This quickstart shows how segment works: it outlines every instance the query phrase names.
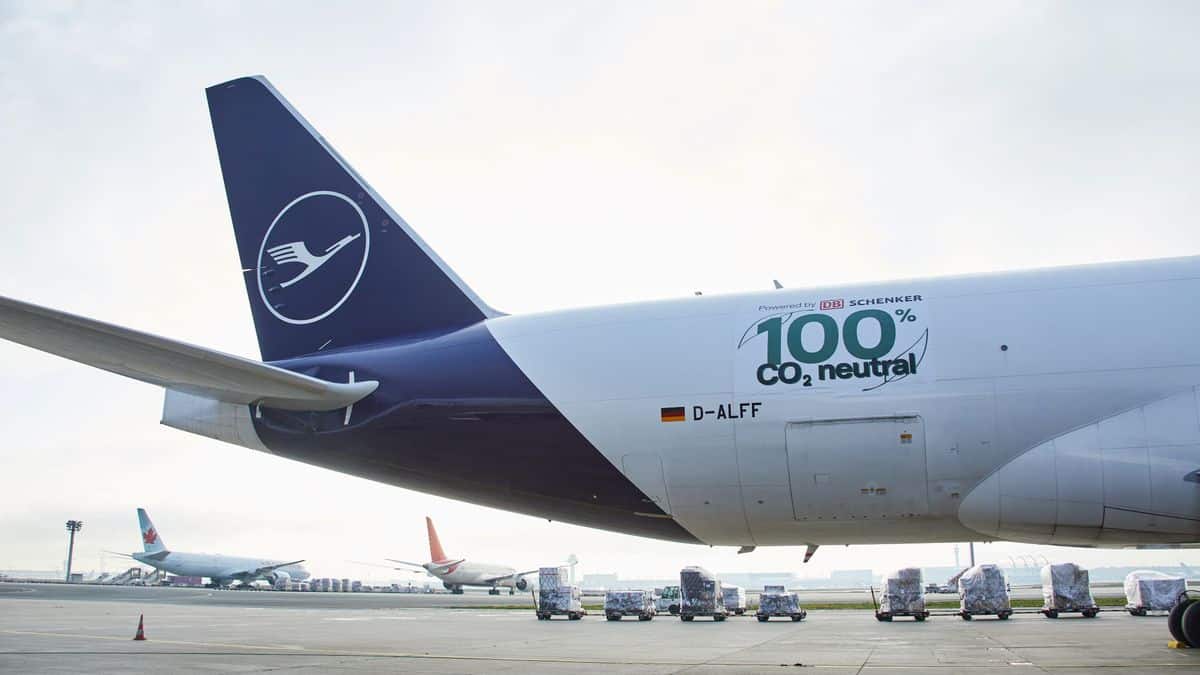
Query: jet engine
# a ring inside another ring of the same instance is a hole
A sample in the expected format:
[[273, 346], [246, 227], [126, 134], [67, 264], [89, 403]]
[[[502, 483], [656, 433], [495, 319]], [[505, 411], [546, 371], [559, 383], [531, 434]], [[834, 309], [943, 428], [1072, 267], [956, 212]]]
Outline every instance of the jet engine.
[[515, 582], [515, 586], [517, 590], [523, 591], [527, 590], [530, 586], [529, 582], [526, 578], [522, 577], [518, 577]]
[[265, 575], [266, 580], [274, 587], [285, 585], [291, 580], [291, 575], [285, 571], [277, 569]]

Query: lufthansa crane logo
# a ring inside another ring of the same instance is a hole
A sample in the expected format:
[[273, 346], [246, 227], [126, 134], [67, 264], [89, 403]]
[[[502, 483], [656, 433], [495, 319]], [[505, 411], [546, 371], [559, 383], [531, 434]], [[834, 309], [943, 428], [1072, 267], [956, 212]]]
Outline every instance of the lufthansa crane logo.
[[366, 217], [360, 206], [346, 195], [331, 191], [313, 191], [298, 197], [282, 208], [267, 230], [260, 247], [257, 264], [259, 292], [266, 307], [278, 320], [295, 325], [311, 324], [325, 319], [349, 299], [360, 281], [368, 259], [370, 238]]

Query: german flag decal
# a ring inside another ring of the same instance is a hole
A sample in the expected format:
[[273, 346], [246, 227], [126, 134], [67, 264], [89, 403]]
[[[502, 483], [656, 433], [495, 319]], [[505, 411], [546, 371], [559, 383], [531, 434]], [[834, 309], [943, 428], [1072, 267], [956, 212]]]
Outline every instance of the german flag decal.
[[665, 407], [661, 409], [661, 422], [680, 422], [685, 421], [685, 407], [681, 406], [676, 407]]

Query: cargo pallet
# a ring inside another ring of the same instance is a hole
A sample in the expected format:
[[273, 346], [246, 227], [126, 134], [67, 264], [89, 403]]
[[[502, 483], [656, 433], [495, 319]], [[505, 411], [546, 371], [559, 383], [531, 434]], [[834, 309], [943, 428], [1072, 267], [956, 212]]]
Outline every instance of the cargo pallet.
[[804, 619], [807, 614], [806, 610], [801, 609], [799, 612], [793, 613], [756, 613], [755, 616], [759, 622], [766, 622], [771, 618], [776, 617], [789, 618], [794, 622], [798, 622]]
[[723, 612], [708, 614], [693, 614], [681, 612], [679, 615], [681, 620], [689, 622], [694, 620], [698, 616], [711, 616], [715, 622], [721, 622], [726, 620], [727, 614]]
[[1046, 618], [1057, 619], [1061, 613], [1079, 613], [1086, 618], [1096, 618], [1100, 611], [1099, 606], [1093, 605], [1092, 606], [1075, 608], [1061, 609], [1044, 608], [1040, 611]]
[[896, 616], [910, 616], [919, 622], [923, 622], [931, 615], [929, 611], [925, 610], [913, 612], [894, 612], [890, 611], [884, 612], [880, 612], [880, 604], [876, 597], [873, 585], [870, 589], [872, 601], [875, 611], [875, 618], [881, 622], [891, 622]]
[[538, 620], [549, 620], [554, 616], [565, 616], [570, 620], [579, 620], [588, 613], [586, 610], [578, 611], [565, 611], [561, 610], [545, 611], [538, 610], [536, 613]]
[[626, 616], [634, 616], [640, 621], [649, 621], [653, 619], [655, 615], [654, 613], [646, 612], [610, 612], [606, 610], [605, 616], [608, 621], [619, 621]]
[[998, 612], [972, 612], [963, 610], [957, 613], [963, 620], [968, 621], [972, 620], [974, 616], [995, 616], [1000, 620], [1008, 620], [1013, 614], [1013, 610], [1006, 610]]
[[914, 612], [876, 612], [875, 616], [878, 621], [885, 622], [891, 622], [896, 617], [910, 616], [919, 622], [925, 621], [930, 615], [929, 610]]

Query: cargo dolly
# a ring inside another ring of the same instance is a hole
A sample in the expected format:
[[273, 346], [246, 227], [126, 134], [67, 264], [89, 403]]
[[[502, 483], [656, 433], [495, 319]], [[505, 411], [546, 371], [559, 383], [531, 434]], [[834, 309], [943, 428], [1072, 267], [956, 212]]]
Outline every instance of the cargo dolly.
[[1059, 615], [1065, 613], [1079, 613], [1086, 618], [1095, 618], [1101, 610], [1098, 605], [1094, 605], [1086, 606], [1061, 608], [1055, 608], [1045, 607], [1040, 611], [1046, 618], [1055, 619], [1059, 618]]
[[806, 618], [807, 614], [806, 610], [801, 609], [797, 612], [763, 612], [761, 609], [754, 614], [759, 622], [766, 622], [771, 618], [781, 617], [784, 618], [789, 618], [794, 622], [798, 622]]
[[905, 611], [892, 611], [894, 610], [881, 611], [876, 597], [873, 585], [870, 590], [873, 604], [875, 608], [875, 618], [881, 622], [890, 622], [896, 617], [901, 617], [906, 616], [914, 618], [917, 622], [922, 622], [931, 616], [929, 610]]

